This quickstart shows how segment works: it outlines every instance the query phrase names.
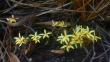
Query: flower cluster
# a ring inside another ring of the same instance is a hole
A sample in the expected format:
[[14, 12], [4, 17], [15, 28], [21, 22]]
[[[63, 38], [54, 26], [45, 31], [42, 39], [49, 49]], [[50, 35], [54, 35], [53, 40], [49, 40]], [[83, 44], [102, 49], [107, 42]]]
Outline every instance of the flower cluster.
[[[62, 32], [61, 35], [57, 37], [57, 42], [58, 40], [61, 45], [62, 45], [61, 49], [63, 49], [67, 51], [68, 52], [71, 50], [69, 49], [74, 49], [79, 47], [83, 47], [83, 45], [87, 44], [85, 42], [91, 43], [92, 41], [92, 43], [97, 42], [98, 39], [102, 39], [101, 38], [95, 35], [95, 30], [90, 30], [90, 28], [88, 26], [85, 28], [81, 26], [76, 26], [75, 30], [74, 28], [72, 34], [68, 34], [67, 31], [68, 30], [64, 30], [63, 34]], [[48, 38], [49, 40], [50, 36], [49, 35], [53, 33], [51, 32], [47, 32], [44, 28], [44, 32], [39, 34], [38, 33], [38, 32], [33, 33], [35, 34], [31, 34], [27, 37], [21, 36], [19, 32], [19, 37], [15, 37], [16, 43], [17, 45], [21, 46], [25, 44], [29, 41], [32, 41], [36, 44], [41, 42], [39, 41], [42, 39]], [[32, 40], [29, 40], [30, 39]]]
[[53, 33], [49, 32], [47, 32], [44, 28], [44, 33], [40, 34], [39, 35], [36, 31], [34, 34], [31, 34], [27, 37], [21, 36], [19, 32], [19, 37], [16, 37], [14, 38], [17, 45], [22, 46], [22, 45], [27, 43], [29, 40], [30, 37], [32, 42], [33, 41], [35, 44], [40, 43], [40, 39], [43, 38], [44, 39], [45, 38], [49, 38], [49, 35]]
[[97, 39], [101, 39], [101, 38], [95, 35], [95, 30], [90, 30], [88, 26], [85, 28], [84, 28], [81, 26], [77, 26], [73, 33], [72, 38], [73, 36], [72, 40], [75, 41], [77, 42], [75, 43], [83, 43], [80, 41], [84, 41], [84, 38], [88, 38], [87, 39], [92, 41], [93, 42], [99, 40]]
[[[76, 27], [73, 32], [73, 34], [67, 34], [67, 33], [64, 29], [64, 33], [59, 36], [58, 37], [57, 41], [60, 41], [60, 44], [64, 45], [60, 48], [65, 49], [67, 50], [65, 51], [69, 51], [71, 49], [77, 48], [78, 47], [78, 43], [82, 48], [82, 46], [86, 40], [84, 40], [85, 38], [92, 41], [93, 42], [99, 40], [97, 39], [101, 39], [101, 38], [95, 35], [95, 31], [94, 30], [90, 30], [89, 27], [84, 28], [81, 26], [76, 26]], [[89, 42], [89, 41], [88, 40], [88, 42]]]

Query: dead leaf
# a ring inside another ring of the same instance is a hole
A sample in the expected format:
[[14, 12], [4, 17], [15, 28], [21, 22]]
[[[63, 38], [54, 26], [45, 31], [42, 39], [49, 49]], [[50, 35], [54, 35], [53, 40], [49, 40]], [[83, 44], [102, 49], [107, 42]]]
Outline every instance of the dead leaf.
[[12, 62], [20, 62], [19, 58], [13, 53], [11, 51], [9, 54], [9, 61]]
[[50, 50], [51, 53], [58, 54], [64, 54], [65, 53], [64, 50]]

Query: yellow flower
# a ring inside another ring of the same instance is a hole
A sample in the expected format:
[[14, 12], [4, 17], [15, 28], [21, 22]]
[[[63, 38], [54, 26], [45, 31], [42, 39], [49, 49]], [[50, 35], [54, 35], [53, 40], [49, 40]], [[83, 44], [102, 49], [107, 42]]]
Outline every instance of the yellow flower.
[[56, 22], [52, 20], [52, 26], [57, 26], [58, 22]]
[[52, 26], [64, 27], [67, 27], [67, 24], [63, 21], [56, 21], [56, 22], [52, 20]]
[[72, 35], [71, 41], [75, 43], [82, 44], [83, 42], [82, 33], [81, 32], [82, 26], [76, 26], [76, 27]]
[[13, 14], [11, 18], [7, 18], [8, 23], [12, 23], [10, 24], [15, 23], [17, 22], [16, 19], [18, 19], [14, 17], [14, 16]]
[[60, 41], [61, 45], [63, 43], [69, 44], [68, 43], [70, 39], [68, 38], [72, 35], [67, 35], [67, 33], [65, 29], [64, 32], [64, 36], [62, 33], [60, 37], [59, 35], [57, 41]]
[[66, 50], [68, 52], [71, 50], [69, 49], [73, 49], [77, 48], [77, 44], [72, 42], [73, 41], [69, 41], [68, 44], [65, 44], [60, 48]]
[[78, 34], [81, 30], [82, 28], [82, 26], [76, 26], [75, 30], [74, 28], [74, 33]]
[[40, 43], [40, 40], [41, 36], [37, 34], [37, 33], [36, 31], [34, 35], [30, 34], [32, 35], [28, 35], [31, 36], [32, 41], [34, 41], [36, 43]]
[[51, 32], [47, 32], [44, 28], [44, 33], [43, 34], [39, 34], [43, 36], [43, 40], [45, 38], [49, 38], [49, 35], [53, 33]]
[[82, 42], [83, 40], [83, 39], [79, 33], [79, 35], [77, 34], [73, 34], [72, 37], [72, 41], [75, 43], [84, 43]]
[[66, 45], [68, 44], [64, 45], [60, 48], [63, 49], [64, 49], [68, 52], [71, 50], [69, 49], [74, 49], [74, 46], [72, 45]]
[[22, 36], [21, 35], [19, 32], [19, 37], [17, 37], [13, 38], [17, 41], [15, 41], [17, 45], [22, 46], [22, 44], [26, 44], [27, 42], [27, 38], [26, 38]]

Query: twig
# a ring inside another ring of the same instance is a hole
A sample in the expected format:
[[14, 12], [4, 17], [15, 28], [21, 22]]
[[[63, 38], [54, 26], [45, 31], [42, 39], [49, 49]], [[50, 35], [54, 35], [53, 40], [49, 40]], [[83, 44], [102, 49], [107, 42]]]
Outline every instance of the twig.
[[101, 27], [94, 21], [91, 22], [93, 23], [95, 27], [97, 27], [99, 32], [101, 32], [105, 34], [110, 38], [110, 36], [107, 31], [106, 31]]
[[[26, 3], [22, 3], [20, 2], [20, 3], [18, 3], [19, 5], [23, 5], [23, 6], [35, 7], [35, 8], [37, 7], [44, 10], [55, 10], [55, 11], [68, 11], [68, 12], [88, 12], [91, 13], [92, 11], [82, 11], [82, 10], [69, 10], [69, 9], [64, 9], [63, 10], [59, 8], [59, 9], [56, 9], [57, 8], [39, 7], [42, 6], [44, 4], [48, 3], [49, 1], [46, 1], [47, 2], [41, 3], [41, 4], [39, 3], [37, 5], [33, 5], [33, 4], [26, 4]], [[14, 1], [12, 0], [12, 2], [17, 2], [17, 1]], [[51, 1], [51, 0], [50, 0]]]
[[5, 51], [8, 57], [10, 57], [8, 53], [3, 44], [1, 40], [0, 39], [0, 43], [1, 45]]
[[15, 4], [11, 7], [3, 11], [5, 12], [1, 13], [2, 14], [6, 13], [10, 11], [16, 7], [17, 7], [19, 3], [23, 1], [24, 0], [21, 0]]
[[34, 32], [36, 31], [29, 26], [24, 25], [24, 27], [28, 28], [29, 29], [33, 32]]
[[[46, 11], [41, 13], [35, 16], [39, 16], [49, 13], [56, 11], [54, 10], [48, 10], [50, 11]], [[73, 3], [71, 2], [68, 3], [62, 6], [60, 6], [54, 9], [58, 10], [56, 9], [58, 9], [69, 5]]]
[[10, 8], [11, 6], [9, 2], [9, 0], [5, 0], [5, 1], [8, 5]]
[[99, 12], [110, 5], [110, 0], [105, 4], [105, 5], [100, 7], [98, 10], [98, 12]]
[[94, 58], [96, 54], [94, 44], [93, 42], [93, 48], [92, 46], [93, 53], [92, 58], [91, 56], [90, 62], [93, 62]]
[[[42, 6], [42, 5], [47, 3], [53, 0], [49, 0], [43, 3], [37, 3], [37, 5], [32, 4], [20, 3], [22, 2], [18, 3], [20, 5], [32, 7], [38, 7]], [[11, 2], [17, 3], [19, 1], [14, 0], [11, 0]]]
[[76, 10], [64, 9], [62, 9], [58, 8], [60, 9], [53, 8], [43, 7], [39, 7], [40, 9], [47, 10], [52, 10], [65, 12], [81, 12], [92, 13], [94, 11], [88, 11]]
[[[93, 6], [89, 4], [89, 5], [93, 10], [93, 12], [88, 16], [87, 20], [89, 20], [90, 17], [95, 13], [103, 20], [105, 19], [99, 14], [98, 13], [94, 7], [91, 7]], [[96, 17], [95, 15], [94, 17]]]
[[[102, 45], [104, 51], [106, 51], [106, 48], [105, 48], [103, 43], [101, 41], [101, 45]], [[110, 60], [108, 58], [108, 54], [105, 54], [106, 60]]]
[[[88, 57], [89, 57], [90, 53], [92, 50], [92, 48], [89, 52], [87, 51], [86, 51], [86, 55], [83, 59], [82, 62], [85, 62]], [[83, 49], [86, 50], [85, 48]]]
[[108, 49], [104, 52], [98, 56], [97, 56], [92, 59], [96, 59], [99, 58], [104, 55], [109, 51], [110, 51], [110, 48]]
[[[93, 12], [88, 16], [87, 20], [95, 13], [103, 20], [105, 19], [99, 14], [97, 14], [105, 8], [109, 6], [110, 4], [110, 0], [108, 1], [107, 2], [105, 5], [102, 5], [102, 4], [104, 0], [101, 0], [101, 1], [95, 9], [90, 3], [89, 5], [93, 10]], [[96, 16], [95, 15], [95, 17], [96, 17]]]

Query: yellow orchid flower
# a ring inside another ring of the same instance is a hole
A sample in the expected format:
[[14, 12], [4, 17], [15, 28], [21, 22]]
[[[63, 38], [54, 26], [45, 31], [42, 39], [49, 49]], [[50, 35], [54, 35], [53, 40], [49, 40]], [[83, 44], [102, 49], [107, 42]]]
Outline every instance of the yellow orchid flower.
[[14, 37], [15, 41], [17, 45], [22, 46], [22, 44], [26, 44], [27, 42], [27, 38], [26, 38], [22, 36], [21, 35], [19, 32], [19, 37]]
[[7, 18], [8, 23], [12, 23], [10, 24], [15, 23], [17, 22], [16, 19], [18, 19], [14, 17], [14, 16], [13, 14], [11, 18]]
[[53, 33], [51, 32], [47, 32], [44, 28], [44, 33], [43, 33], [39, 35], [43, 36], [43, 40], [45, 38], [49, 38], [49, 35]]
[[61, 45], [62, 43], [66, 43], [67, 44], [68, 43], [70, 39], [68, 38], [72, 35], [67, 35], [66, 29], [65, 31], [64, 29], [64, 34], [62, 34], [59, 36], [58, 37], [57, 41], [60, 41]]
[[74, 49], [74, 46], [72, 45], [64, 45], [60, 48], [63, 49], [64, 49], [68, 52], [71, 50], [69, 49]]
[[67, 24], [63, 21], [53, 21], [52, 19], [52, 26], [56, 27], [54, 26], [63, 27], [67, 27]]
[[33, 36], [33, 34], [28, 35], [31, 36], [32, 41], [34, 41], [36, 43], [40, 43], [40, 40], [41, 36], [36, 33], [38, 32], [35, 32]]

